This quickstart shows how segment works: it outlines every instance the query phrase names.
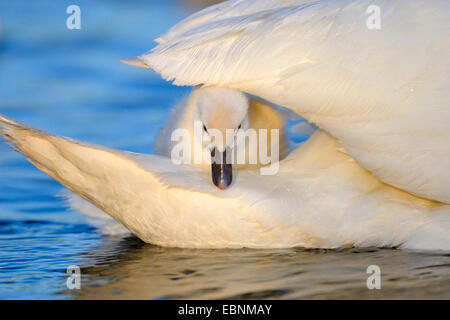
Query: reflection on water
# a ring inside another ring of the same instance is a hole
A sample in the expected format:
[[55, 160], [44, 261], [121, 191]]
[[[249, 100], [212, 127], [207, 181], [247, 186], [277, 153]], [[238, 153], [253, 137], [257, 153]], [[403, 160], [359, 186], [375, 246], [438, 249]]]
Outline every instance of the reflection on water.
[[[162, 248], [145, 244], [133, 237], [124, 238], [101, 236], [80, 214], [66, 208], [61, 199], [55, 197], [61, 189], [60, 185], [25, 161], [22, 156], [8, 151], [7, 145], [0, 145], [0, 298], [39, 299], [66, 298], [143, 298], [148, 299], [191, 298], [450, 298], [450, 258], [448, 253], [412, 252], [376, 249], [331, 251], [294, 249], [282, 250], [193, 250]], [[136, 152], [151, 152], [154, 138], [173, 105], [190, 89], [171, 86], [151, 71], [122, 65], [117, 60], [144, 52], [152, 46], [151, 40], [185, 16], [192, 7], [181, 1], [95, 1], [77, 0], [82, 12], [82, 30], [69, 30], [65, 27], [66, 9], [73, 2], [44, 0], [32, 2], [23, 1], [0, 1], [0, 22], [2, 29], [0, 45], [0, 112], [34, 126], [77, 139]], [[366, 268], [374, 263], [382, 269], [382, 291], [371, 291], [366, 288]], [[78, 264], [82, 270], [82, 291], [66, 290], [66, 267]]]
[[[450, 298], [450, 280], [448, 274], [450, 263], [449, 254], [410, 252], [387, 249], [308, 250], [302, 249], [264, 250], [202, 250], [162, 248], [143, 243], [134, 237], [122, 239], [105, 239], [102, 246], [93, 251], [82, 254], [82, 262], [83, 285], [82, 290], [75, 292], [73, 297], [81, 299], [113, 298], [164, 299], [203, 299], [207, 298], [228, 299], [300, 299], [402, 298]], [[382, 290], [368, 290], [366, 284], [367, 276], [366, 272], [368, 265], [378, 265], [382, 272]]]

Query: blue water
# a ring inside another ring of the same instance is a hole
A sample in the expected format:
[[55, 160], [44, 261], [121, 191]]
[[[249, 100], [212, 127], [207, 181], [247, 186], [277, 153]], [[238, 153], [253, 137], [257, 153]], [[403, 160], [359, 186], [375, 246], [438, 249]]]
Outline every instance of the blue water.
[[[147, 299], [193, 298], [450, 298], [450, 255], [442, 252], [416, 252], [382, 249], [311, 250], [299, 249], [275, 250], [202, 250], [168, 249], [145, 244], [133, 236], [104, 236], [80, 214], [68, 208], [58, 196], [62, 186], [29, 164], [21, 155], [8, 151], [6, 144], [0, 144], [0, 299], [136, 298]], [[197, 8], [181, 1], [87, 1], [75, 1], [81, 8], [81, 30], [67, 30], [66, 25], [66, 9], [73, 1], [15, 1], [0, 1], [0, 113], [39, 128], [58, 134], [111, 147], [138, 152], [151, 153], [155, 136], [173, 105], [189, 92], [189, 88], [171, 86], [151, 71], [120, 64], [117, 60], [145, 52], [154, 45], [151, 40]], [[372, 264], [380, 265], [383, 271], [382, 290], [366, 289], [366, 267]], [[71, 291], [66, 288], [66, 268], [71, 265], [80, 265], [82, 273], [82, 289]]]

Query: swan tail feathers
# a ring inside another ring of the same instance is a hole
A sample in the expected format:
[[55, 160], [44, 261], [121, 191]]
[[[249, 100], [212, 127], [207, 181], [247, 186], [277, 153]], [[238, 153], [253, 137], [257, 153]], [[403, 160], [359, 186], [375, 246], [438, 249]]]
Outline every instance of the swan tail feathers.
[[144, 68], [151, 68], [138, 56], [126, 59], [119, 60], [121, 61], [119, 62], [129, 65]]
[[[120, 210], [126, 201], [126, 189], [132, 190], [128, 183], [126, 178], [130, 179], [130, 184], [139, 182], [139, 176], [143, 179], [152, 173], [140, 167], [131, 154], [87, 144], [68, 138], [51, 134], [31, 127], [1, 115], [0, 116], [0, 134], [16, 151], [21, 153], [36, 167], [65, 186], [72, 191], [109, 214], [119, 222], [123, 222], [124, 217], [120, 214]], [[107, 208], [113, 201], [116, 209]]]
[[69, 188], [73, 187], [75, 179], [71, 179], [68, 175], [70, 171], [78, 173], [92, 173], [95, 171], [96, 161], [92, 161], [101, 154], [109, 154], [113, 155], [115, 152], [108, 149], [82, 143], [72, 139], [52, 134], [29, 126], [2, 115], [0, 115], [0, 134], [12, 148], [23, 155], [38, 168]]
[[[106, 220], [108, 228], [113, 228], [113, 233], [122, 233], [123, 229], [106, 219], [98, 220], [99, 212], [92, 205], [106, 213], [145, 242], [162, 244], [166, 241], [164, 235], [157, 231], [159, 225], [155, 224], [153, 215], [170, 208], [162, 208], [158, 205], [167, 194], [166, 189], [194, 182], [188, 177], [195, 177], [194, 172], [183, 175], [177, 174], [181, 169], [171, 163], [170, 159], [153, 155], [145, 155], [110, 149], [85, 143], [39, 130], [8, 118], [0, 114], [0, 135], [17, 151], [21, 153], [36, 167], [66, 187], [76, 195], [65, 196], [73, 208], [78, 209], [88, 216], [92, 216], [103, 224]], [[165, 219], [169, 225], [171, 220]], [[153, 208], [149, 214], [148, 208]], [[91, 205], [78, 197], [88, 201]]]

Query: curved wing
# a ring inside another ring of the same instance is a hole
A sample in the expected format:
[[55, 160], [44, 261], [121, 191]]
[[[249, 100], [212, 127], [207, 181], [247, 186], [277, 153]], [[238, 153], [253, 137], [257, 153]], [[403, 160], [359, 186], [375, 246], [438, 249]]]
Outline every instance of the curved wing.
[[22, 153], [37, 167], [108, 214], [146, 242], [165, 246], [211, 248], [235, 247], [270, 248], [303, 246], [308, 247], [334, 248], [351, 245], [360, 246], [400, 246], [413, 249], [450, 249], [450, 206], [423, 200], [383, 184], [357, 165], [349, 156], [339, 151], [340, 145], [326, 133], [318, 132], [302, 146], [281, 162], [278, 174], [271, 176], [261, 176], [257, 170], [239, 172], [236, 183], [226, 191], [220, 191], [210, 183], [210, 170], [199, 168], [173, 165], [169, 159], [157, 156], [129, 153], [86, 144], [31, 128], [0, 115], [0, 132], [18, 151]]
[[[160, 44], [150, 52], [137, 58], [138, 62], [149, 66], [177, 85], [197, 85], [201, 84], [229, 87], [250, 93], [277, 104], [290, 108], [340, 140], [350, 154], [364, 167], [385, 182], [423, 197], [450, 203], [450, 111], [448, 104], [450, 91], [450, 18], [450, 3], [446, 0], [332, 0], [310, 1], [247, 0], [226, 2], [197, 13], [183, 21], [157, 40]], [[379, 29], [373, 19], [377, 19], [379, 10]]]

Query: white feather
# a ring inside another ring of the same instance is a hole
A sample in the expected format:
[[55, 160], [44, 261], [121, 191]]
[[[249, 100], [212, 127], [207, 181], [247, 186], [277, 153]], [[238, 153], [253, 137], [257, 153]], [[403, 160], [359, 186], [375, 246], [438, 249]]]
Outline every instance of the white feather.
[[[352, 157], [384, 182], [417, 195], [450, 204], [450, 58], [450, 2], [446, 0], [323, 0], [317, 1], [239, 0], [225, 2], [199, 12], [181, 22], [158, 40], [159, 45], [147, 54], [140, 56], [140, 60], [178, 85], [205, 85], [226, 87], [250, 93], [277, 104], [290, 108], [338, 139]], [[367, 28], [367, 21], [372, 13], [366, 11], [372, 4], [381, 8], [381, 30]]]
[[280, 163], [280, 173], [273, 176], [260, 176], [257, 170], [239, 172], [236, 184], [224, 191], [219, 190], [210, 183], [210, 170], [198, 167], [173, 165], [170, 159], [154, 155], [144, 155], [112, 150], [79, 142], [40, 131], [0, 116], [1, 133], [37, 167], [111, 216], [144, 241], [163, 246], [206, 248], [240, 247], [261, 248], [299, 247], [332, 248], [347, 246], [397, 246], [410, 249], [450, 249], [450, 206], [418, 198], [382, 183], [361, 167], [347, 155], [339, 151], [340, 146], [336, 139], [321, 131], [317, 133]]

